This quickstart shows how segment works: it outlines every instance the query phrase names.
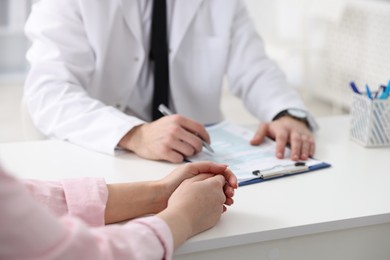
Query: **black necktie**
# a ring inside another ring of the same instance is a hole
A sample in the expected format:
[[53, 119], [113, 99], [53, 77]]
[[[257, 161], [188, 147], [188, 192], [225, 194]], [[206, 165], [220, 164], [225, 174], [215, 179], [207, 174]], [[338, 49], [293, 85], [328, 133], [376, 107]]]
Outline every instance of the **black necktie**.
[[152, 17], [151, 34], [151, 38], [150, 59], [154, 64], [154, 88], [152, 108], [152, 116], [153, 120], [159, 119], [162, 115], [158, 110], [158, 105], [163, 104], [169, 107], [169, 71], [168, 50], [167, 27], [166, 0], [154, 0], [153, 3]]

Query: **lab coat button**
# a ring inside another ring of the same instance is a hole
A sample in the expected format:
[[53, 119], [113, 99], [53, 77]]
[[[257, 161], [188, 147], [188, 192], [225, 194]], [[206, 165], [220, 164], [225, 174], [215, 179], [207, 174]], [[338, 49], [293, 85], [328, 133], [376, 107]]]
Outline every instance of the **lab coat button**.
[[138, 56], [137, 58], [136, 56], [134, 59], [135, 62], [138, 62], [139, 60]]
[[117, 109], [121, 109], [121, 105], [120, 104], [116, 104], [115, 106]]

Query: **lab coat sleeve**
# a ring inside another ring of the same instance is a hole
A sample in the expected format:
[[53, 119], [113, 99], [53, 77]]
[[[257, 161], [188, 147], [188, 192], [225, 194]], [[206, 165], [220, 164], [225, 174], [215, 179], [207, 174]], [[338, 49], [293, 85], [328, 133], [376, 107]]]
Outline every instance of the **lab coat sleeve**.
[[299, 95], [296, 90], [288, 86], [285, 75], [273, 61], [266, 56], [263, 41], [257, 33], [254, 25], [242, 1], [236, 1], [237, 6], [234, 10], [235, 12], [232, 24], [231, 36], [231, 41], [227, 71], [228, 79], [233, 94], [241, 98], [248, 111], [262, 121], [271, 121], [276, 114], [285, 109], [290, 108], [295, 108], [306, 109]]
[[111, 225], [99, 227], [89, 227], [80, 219], [74, 216], [66, 215], [60, 218], [55, 216], [49, 211], [37, 203], [27, 192], [23, 184], [0, 169], [0, 259], [101, 259], [172, 259], [173, 239], [168, 225], [158, 217], [139, 218], [122, 225]]
[[38, 202], [46, 207], [57, 216], [60, 217], [69, 214], [77, 217], [81, 219], [90, 226], [104, 226], [104, 215], [108, 194], [105, 181], [101, 178], [83, 178], [81, 179], [68, 179], [61, 181], [55, 181], [25, 180], [24, 182], [31, 196]]
[[24, 98], [33, 121], [43, 134], [50, 137], [66, 140], [92, 150], [113, 154], [118, 143], [123, 136], [135, 126], [145, 122], [135, 117], [129, 116], [111, 106], [105, 104], [89, 95], [86, 90], [90, 82], [92, 73], [99, 73], [95, 69], [95, 57], [93, 49], [89, 44], [88, 38], [84, 30], [77, 0], [56, 1], [46, 0], [40, 0], [34, 7], [25, 27], [25, 32], [28, 38], [32, 41], [32, 45], [27, 54], [27, 58], [31, 66], [25, 84]]

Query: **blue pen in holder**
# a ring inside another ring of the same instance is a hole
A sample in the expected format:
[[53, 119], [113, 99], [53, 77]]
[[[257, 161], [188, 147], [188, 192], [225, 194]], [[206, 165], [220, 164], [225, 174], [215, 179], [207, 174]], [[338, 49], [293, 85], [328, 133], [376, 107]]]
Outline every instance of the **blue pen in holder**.
[[379, 147], [390, 146], [390, 99], [371, 99], [363, 94], [361, 95], [353, 93], [351, 112], [351, 124], [350, 133], [351, 139], [366, 147]]

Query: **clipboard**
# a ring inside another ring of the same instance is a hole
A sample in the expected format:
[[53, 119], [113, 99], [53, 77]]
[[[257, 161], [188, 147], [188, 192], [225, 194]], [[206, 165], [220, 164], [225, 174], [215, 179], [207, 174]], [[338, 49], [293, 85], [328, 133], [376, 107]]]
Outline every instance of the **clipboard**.
[[289, 155], [290, 149], [286, 148], [285, 159], [278, 159], [275, 155], [276, 143], [272, 140], [267, 138], [261, 145], [257, 146], [250, 145], [250, 141], [254, 134], [254, 131], [226, 121], [224, 121], [218, 124], [206, 127], [212, 141], [212, 146], [215, 152], [214, 154], [205, 149], [197, 155], [187, 158], [188, 161], [210, 161], [227, 164], [236, 176], [240, 186], [248, 185], [309, 172], [330, 167], [331, 165], [313, 158], [308, 159], [307, 161], [295, 162], [289, 159]]
[[[270, 180], [296, 175], [309, 172], [327, 168], [332, 166], [330, 164], [323, 162], [314, 165], [308, 166], [304, 165], [306, 166], [295, 165], [303, 162], [297, 162], [292, 168], [283, 166], [281, 166], [281, 167], [285, 168], [281, 170], [276, 172], [269, 173], [269, 172], [264, 175], [261, 175], [261, 170], [257, 170], [253, 172], [259, 171], [258, 172], [257, 176], [252, 179], [247, 180], [239, 182], [239, 187], [240, 187], [252, 184], [259, 183]], [[275, 166], [276, 169], [279, 166]]]

